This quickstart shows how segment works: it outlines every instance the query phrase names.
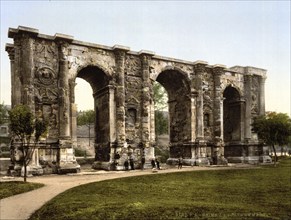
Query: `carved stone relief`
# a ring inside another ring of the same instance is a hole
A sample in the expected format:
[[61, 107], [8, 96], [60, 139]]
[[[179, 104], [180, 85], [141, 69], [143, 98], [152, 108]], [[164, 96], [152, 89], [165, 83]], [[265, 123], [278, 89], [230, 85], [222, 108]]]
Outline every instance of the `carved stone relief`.
[[257, 77], [253, 77], [252, 82], [251, 99], [251, 113], [254, 115], [258, 115], [259, 111], [259, 78]]
[[126, 56], [125, 65], [125, 73], [130, 76], [135, 76], [140, 77], [141, 75], [141, 62], [139, 57], [131, 55], [127, 55], [129, 56]]

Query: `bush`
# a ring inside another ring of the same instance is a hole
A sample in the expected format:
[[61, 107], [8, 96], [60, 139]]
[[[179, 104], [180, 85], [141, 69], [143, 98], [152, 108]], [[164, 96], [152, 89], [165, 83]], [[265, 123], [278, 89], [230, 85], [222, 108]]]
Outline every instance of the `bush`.
[[161, 163], [166, 163], [166, 162], [169, 157], [169, 150], [167, 149], [156, 147], [155, 149], [155, 153], [156, 157], [158, 157]]
[[78, 157], [84, 157], [89, 156], [89, 154], [88, 156], [86, 150], [84, 150], [80, 148], [76, 148], [74, 149], [75, 151], [75, 156]]
[[95, 158], [77, 158], [77, 160], [78, 164], [82, 166], [83, 165], [89, 164], [93, 164], [95, 160]]
[[10, 158], [10, 150], [9, 152], [5, 151], [1, 152], [0, 153], [0, 158]]

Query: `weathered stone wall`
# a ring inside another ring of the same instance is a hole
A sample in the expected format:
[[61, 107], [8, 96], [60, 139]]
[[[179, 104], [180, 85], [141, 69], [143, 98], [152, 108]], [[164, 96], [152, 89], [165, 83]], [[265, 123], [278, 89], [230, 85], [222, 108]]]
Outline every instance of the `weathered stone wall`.
[[170, 158], [176, 158], [182, 156], [198, 163], [208, 163], [210, 158], [215, 159], [216, 163], [225, 163], [224, 155], [230, 160], [244, 157], [246, 161], [252, 156], [257, 157], [259, 143], [256, 136], [251, 129], [251, 124], [254, 118], [265, 113], [264, 92], [264, 86], [266, 71], [258, 68], [237, 66], [230, 68], [220, 65], [209, 65], [204, 61], [192, 62], [158, 56], [149, 51], [133, 52], [127, 47], [116, 45], [112, 47], [78, 41], [67, 35], [59, 34], [52, 36], [39, 34], [37, 29], [28, 28], [20, 26], [16, 29], [9, 29], [9, 37], [14, 38], [14, 44], [5, 46], [11, 61], [12, 95], [12, 105], [27, 104], [33, 109], [36, 114], [49, 120], [50, 126], [48, 139], [60, 143], [60, 158], [72, 158], [65, 155], [69, 148], [76, 145], [77, 134], [76, 129], [75, 81], [77, 77], [85, 79], [92, 87], [94, 100], [96, 117], [95, 130], [95, 157], [99, 167], [112, 169], [115, 159], [114, 155], [118, 152], [122, 153], [123, 162], [129, 156], [134, 156], [138, 161], [142, 155], [149, 159], [154, 157], [155, 136], [153, 90], [153, 82], [157, 81], [163, 85], [168, 94], [170, 138]]

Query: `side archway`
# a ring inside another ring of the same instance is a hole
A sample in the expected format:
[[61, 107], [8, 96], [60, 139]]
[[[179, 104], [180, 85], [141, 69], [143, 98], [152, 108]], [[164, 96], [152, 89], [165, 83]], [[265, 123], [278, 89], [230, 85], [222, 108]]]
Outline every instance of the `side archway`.
[[241, 98], [240, 92], [234, 87], [230, 85], [226, 87], [223, 93], [223, 99], [224, 97], [223, 106], [223, 133], [224, 141], [226, 145], [232, 143], [234, 143], [243, 139], [243, 122], [244, 116], [243, 118], [244, 108], [244, 102]]

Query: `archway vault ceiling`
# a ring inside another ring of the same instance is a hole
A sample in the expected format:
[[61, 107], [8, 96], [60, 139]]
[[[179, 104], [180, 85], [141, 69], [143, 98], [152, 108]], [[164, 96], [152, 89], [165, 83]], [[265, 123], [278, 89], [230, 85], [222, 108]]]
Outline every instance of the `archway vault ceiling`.
[[109, 81], [109, 79], [105, 73], [100, 69], [98, 67], [92, 66], [87, 66], [79, 71], [77, 75], [77, 77], [79, 77], [87, 81], [91, 86], [94, 91], [101, 89], [107, 85], [108, 85]]
[[170, 94], [175, 93], [177, 90], [182, 89], [186, 92], [187, 91], [189, 86], [186, 80], [184, 75], [179, 72], [175, 70], [168, 70], [161, 72], [158, 76], [156, 80], [158, 82], [165, 88], [169, 95]]

